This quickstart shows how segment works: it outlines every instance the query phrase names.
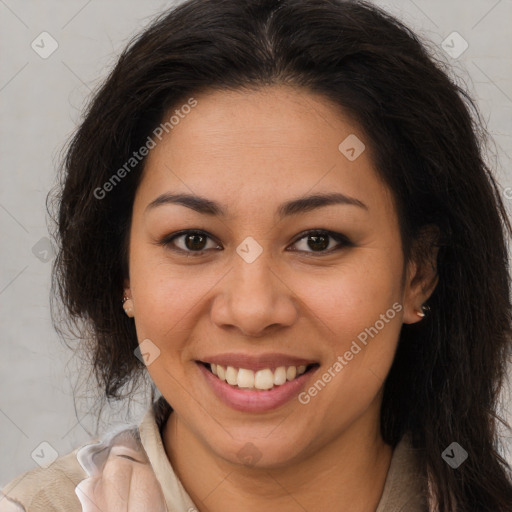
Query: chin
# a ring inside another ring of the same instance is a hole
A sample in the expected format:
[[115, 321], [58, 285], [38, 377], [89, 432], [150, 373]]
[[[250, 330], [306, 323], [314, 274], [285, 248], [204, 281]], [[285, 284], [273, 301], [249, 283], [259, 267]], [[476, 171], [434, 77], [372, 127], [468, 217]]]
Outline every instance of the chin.
[[312, 441], [306, 438], [306, 434], [301, 435], [297, 432], [292, 436], [288, 431], [284, 437], [281, 432], [279, 436], [272, 432], [277, 426], [265, 430], [265, 436], [261, 436], [261, 428], [256, 432], [241, 428], [237, 431], [237, 435], [232, 437], [224, 431], [220, 439], [209, 437], [205, 440], [211, 450], [230, 463], [252, 468], [270, 469], [282, 467], [294, 462]]

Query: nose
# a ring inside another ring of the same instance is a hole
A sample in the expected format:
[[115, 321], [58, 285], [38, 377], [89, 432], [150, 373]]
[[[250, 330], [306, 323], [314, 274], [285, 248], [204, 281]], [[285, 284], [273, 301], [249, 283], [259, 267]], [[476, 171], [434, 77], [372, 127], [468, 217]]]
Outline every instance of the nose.
[[236, 329], [243, 335], [253, 337], [261, 337], [284, 327], [289, 327], [295, 323], [298, 317], [298, 302], [294, 293], [265, 255], [265, 250], [260, 257], [250, 264], [236, 256], [232, 270], [228, 273], [222, 281], [222, 287], [213, 302], [211, 312], [211, 319], [219, 327], [223, 329]]

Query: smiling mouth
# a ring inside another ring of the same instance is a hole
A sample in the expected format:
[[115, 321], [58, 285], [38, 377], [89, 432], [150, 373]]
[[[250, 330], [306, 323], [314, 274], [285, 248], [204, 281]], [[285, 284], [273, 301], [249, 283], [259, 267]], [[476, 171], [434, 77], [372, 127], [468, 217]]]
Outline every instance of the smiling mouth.
[[294, 380], [320, 365], [316, 363], [307, 365], [293, 366], [281, 366], [274, 368], [266, 368], [255, 371], [243, 368], [238, 368], [231, 366], [223, 366], [219, 364], [209, 363], [200, 361], [200, 363], [210, 372], [220, 380], [227, 383], [234, 388], [251, 391], [268, 391]]

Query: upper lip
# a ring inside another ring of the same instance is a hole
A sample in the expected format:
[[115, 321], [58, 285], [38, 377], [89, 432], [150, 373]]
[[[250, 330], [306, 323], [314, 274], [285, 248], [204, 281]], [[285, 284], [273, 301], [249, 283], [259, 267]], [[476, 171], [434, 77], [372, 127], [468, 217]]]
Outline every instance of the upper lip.
[[249, 369], [255, 371], [268, 368], [273, 369], [280, 367], [308, 365], [313, 364], [317, 364], [317, 361], [302, 358], [285, 354], [275, 353], [264, 353], [256, 356], [246, 354], [227, 353], [208, 356], [200, 359], [200, 362], [217, 364], [224, 367], [231, 366], [231, 367]]

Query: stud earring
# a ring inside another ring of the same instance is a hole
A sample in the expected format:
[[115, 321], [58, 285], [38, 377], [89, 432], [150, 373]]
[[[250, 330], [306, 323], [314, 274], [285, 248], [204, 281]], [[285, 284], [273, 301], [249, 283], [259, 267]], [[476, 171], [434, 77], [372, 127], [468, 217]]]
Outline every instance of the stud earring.
[[130, 298], [125, 296], [122, 300], [123, 308], [128, 317], [132, 318], [134, 316], [133, 311], [133, 300]]
[[420, 310], [416, 310], [415, 312], [418, 316], [422, 318], [426, 316], [426, 313], [430, 311], [430, 307], [427, 305], [422, 305]]

